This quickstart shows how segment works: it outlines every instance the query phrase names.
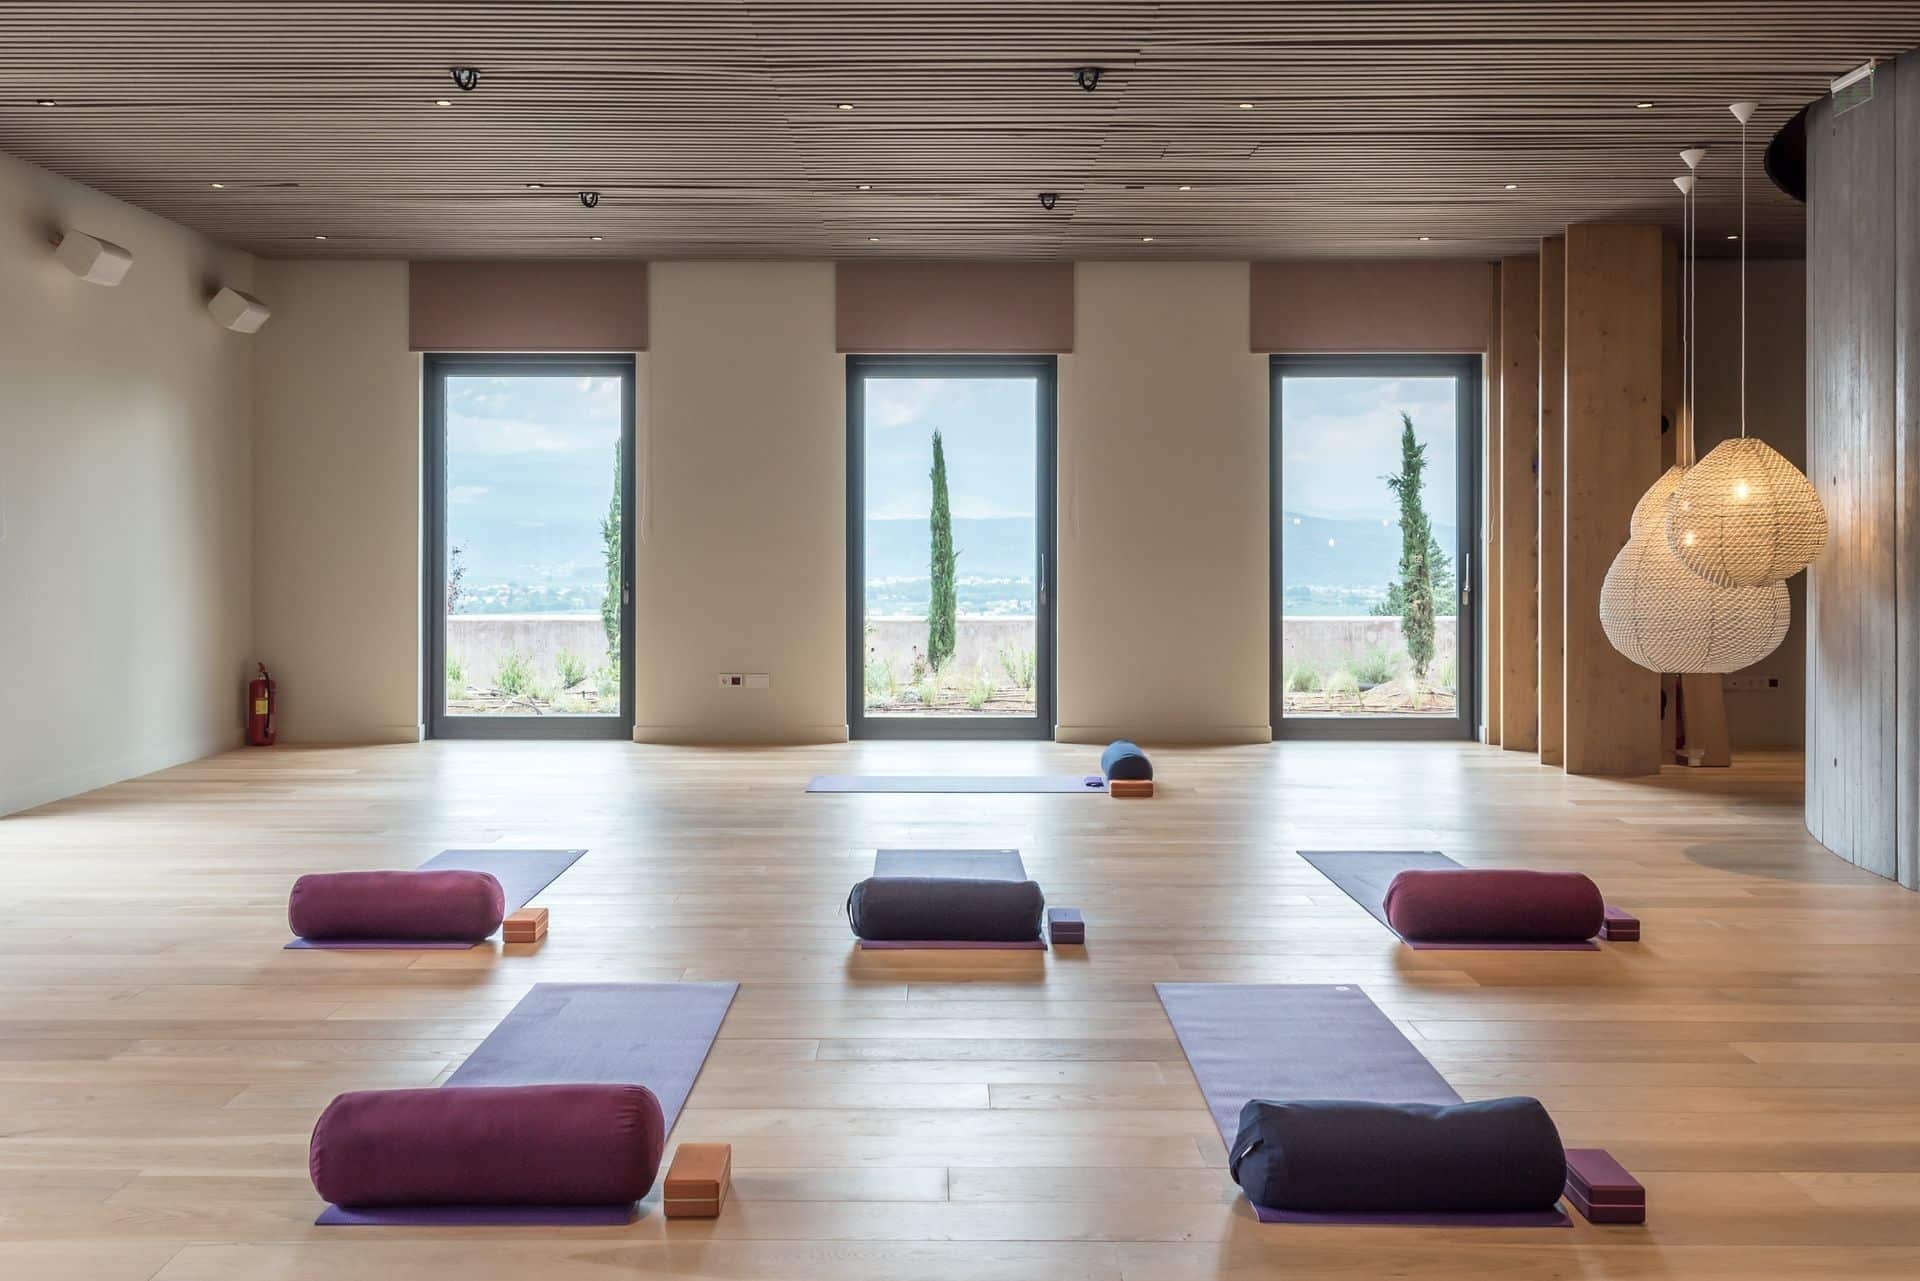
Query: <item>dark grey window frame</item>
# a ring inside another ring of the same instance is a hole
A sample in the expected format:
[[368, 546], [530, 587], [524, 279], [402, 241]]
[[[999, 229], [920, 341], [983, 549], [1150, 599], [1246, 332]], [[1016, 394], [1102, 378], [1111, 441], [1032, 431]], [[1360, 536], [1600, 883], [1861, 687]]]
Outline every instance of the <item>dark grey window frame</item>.
[[[423, 649], [425, 658], [423, 722], [429, 738], [545, 740], [632, 739], [635, 720], [635, 647], [633, 590], [635, 478], [635, 359], [630, 355], [513, 355], [466, 353], [431, 353], [423, 356], [422, 419], [423, 457]], [[621, 612], [621, 710], [617, 716], [448, 716], [445, 712], [445, 635], [447, 566], [445, 376], [621, 377], [622, 381], [621, 463], [623, 584]]]
[[[849, 735], [855, 739], [898, 740], [1049, 740], [1055, 737], [1057, 657], [1057, 359], [1053, 356], [928, 356], [850, 355], [846, 358], [847, 450], [847, 695]], [[864, 709], [864, 514], [864, 378], [873, 375], [910, 378], [1034, 378], [1036, 386], [1036, 712], [1028, 717], [961, 717], [917, 719], [867, 716]]]
[[[1478, 722], [1478, 617], [1481, 567], [1476, 552], [1479, 525], [1483, 358], [1478, 354], [1273, 355], [1270, 361], [1270, 717], [1274, 739], [1375, 740], [1475, 740]], [[1457, 715], [1449, 718], [1419, 717], [1287, 717], [1284, 713], [1282, 641], [1284, 602], [1282, 432], [1284, 378], [1289, 376], [1418, 377], [1453, 376], [1456, 380], [1457, 459], [1456, 564], [1459, 568]]]

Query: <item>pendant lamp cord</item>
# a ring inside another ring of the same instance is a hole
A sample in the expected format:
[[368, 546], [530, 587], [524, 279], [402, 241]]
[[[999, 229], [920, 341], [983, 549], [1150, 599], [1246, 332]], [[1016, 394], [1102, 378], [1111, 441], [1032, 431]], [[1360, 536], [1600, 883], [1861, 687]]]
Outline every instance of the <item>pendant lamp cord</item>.
[[1741, 388], [1740, 428], [1741, 438], [1747, 435], [1747, 244], [1748, 237], [1747, 216], [1747, 121], [1743, 119], [1741, 145], [1741, 218], [1740, 243], [1741, 307], [1740, 338], [1740, 366]]

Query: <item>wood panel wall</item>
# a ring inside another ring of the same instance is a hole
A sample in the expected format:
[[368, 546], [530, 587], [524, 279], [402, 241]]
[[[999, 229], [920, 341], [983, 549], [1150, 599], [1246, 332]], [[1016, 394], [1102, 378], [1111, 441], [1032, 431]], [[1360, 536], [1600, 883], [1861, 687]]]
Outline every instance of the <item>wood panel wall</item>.
[[1659, 677], [1629, 662], [1608, 644], [1598, 617], [1600, 588], [1612, 560], [1626, 541], [1632, 506], [1659, 475], [1662, 384], [1662, 230], [1654, 225], [1579, 224], [1566, 232], [1565, 411], [1566, 457], [1564, 763], [1570, 774], [1628, 775], [1654, 774], [1660, 763]]
[[1539, 260], [1529, 256], [1503, 259], [1500, 266], [1501, 366], [1501, 566], [1501, 745], [1507, 750], [1532, 752], [1538, 749], [1539, 648], [1538, 644], [1539, 551], [1538, 547], [1539, 357]]
[[1920, 180], [1920, 53], [1878, 71], [1874, 100], [1836, 117], [1829, 101], [1815, 105], [1807, 125], [1809, 178], [1807, 423], [1809, 474], [1827, 506], [1830, 542], [1809, 573], [1806, 825], [1816, 838], [1849, 862], [1920, 888], [1916, 828], [1920, 823], [1920, 762], [1915, 648], [1920, 632], [1920, 387]]
[[1564, 416], [1565, 236], [1544, 236], [1540, 242], [1538, 339], [1539, 345], [1538, 657], [1539, 663], [1538, 748], [1542, 764], [1563, 764], [1564, 678], [1564, 487], [1565, 447]]
[[1482, 583], [1478, 634], [1482, 639], [1481, 674], [1482, 734], [1488, 745], [1499, 745], [1502, 740], [1502, 586], [1500, 558], [1503, 517], [1501, 494], [1504, 469], [1500, 464], [1500, 439], [1502, 374], [1499, 275], [1497, 265], [1489, 271], [1492, 284], [1488, 305], [1488, 348], [1485, 366], [1485, 433], [1481, 450], [1483, 537], [1478, 550], [1481, 558], [1480, 578]]

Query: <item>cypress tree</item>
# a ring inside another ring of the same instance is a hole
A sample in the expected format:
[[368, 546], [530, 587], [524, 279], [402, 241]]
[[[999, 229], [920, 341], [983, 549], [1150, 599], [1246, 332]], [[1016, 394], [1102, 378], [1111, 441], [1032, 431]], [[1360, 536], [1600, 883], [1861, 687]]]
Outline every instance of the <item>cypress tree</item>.
[[622, 547], [622, 488], [621, 445], [615, 444], [615, 482], [608, 511], [601, 524], [605, 573], [605, 590], [601, 610], [601, 615], [608, 648], [608, 664], [617, 672], [620, 667], [621, 627], [623, 582]]
[[1398, 498], [1403, 547], [1399, 566], [1403, 639], [1417, 680], [1424, 680], [1435, 650], [1434, 567], [1431, 557], [1436, 546], [1421, 495], [1423, 473], [1426, 467], [1425, 446], [1417, 441], [1410, 415], [1402, 411], [1401, 464], [1400, 474], [1383, 478]]
[[932, 435], [932, 499], [930, 515], [931, 554], [930, 559], [931, 594], [928, 619], [927, 663], [936, 672], [951, 658], [955, 650], [955, 625], [956, 605], [955, 564], [957, 558], [953, 546], [946, 468], [942, 438], [937, 429]]

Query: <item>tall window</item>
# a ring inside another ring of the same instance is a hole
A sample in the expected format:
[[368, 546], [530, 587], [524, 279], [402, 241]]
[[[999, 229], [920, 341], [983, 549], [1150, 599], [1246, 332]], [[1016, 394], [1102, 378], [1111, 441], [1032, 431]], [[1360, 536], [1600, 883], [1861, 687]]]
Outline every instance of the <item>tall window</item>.
[[1479, 358], [1460, 356], [1279, 357], [1273, 360], [1273, 585], [1272, 688], [1274, 733], [1287, 737], [1471, 737], [1474, 639], [1471, 598], [1475, 447], [1478, 419]]
[[631, 737], [632, 614], [629, 564], [633, 462], [633, 361], [629, 358], [431, 356], [426, 361], [427, 659], [428, 722], [434, 737]]
[[1053, 556], [1054, 364], [1052, 357], [1012, 359], [849, 357], [849, 725], [857, 738], [1050, 737], [1052, 733], [1052, 610], [1050, 573]]

